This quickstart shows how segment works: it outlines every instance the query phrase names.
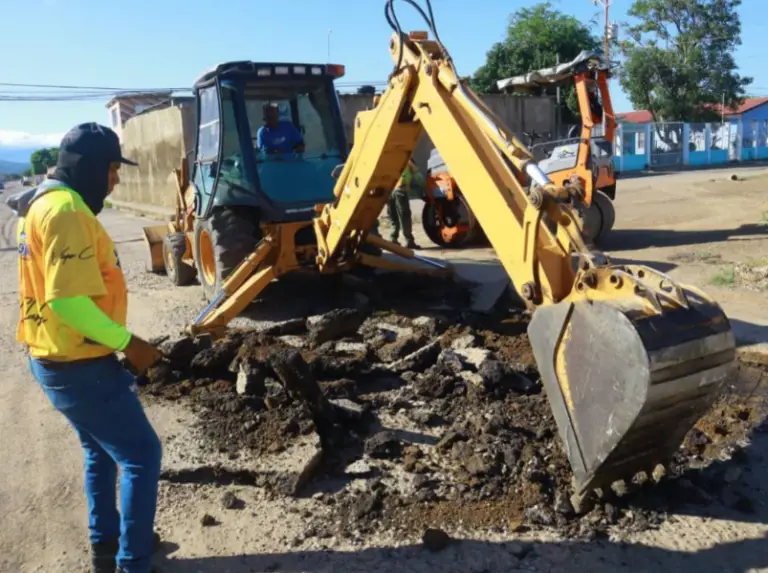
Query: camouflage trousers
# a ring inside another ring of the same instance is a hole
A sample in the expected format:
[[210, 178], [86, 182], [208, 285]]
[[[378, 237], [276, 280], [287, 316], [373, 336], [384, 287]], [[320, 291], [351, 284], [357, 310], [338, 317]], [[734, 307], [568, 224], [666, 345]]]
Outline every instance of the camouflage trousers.
[[409, 198], [407, 192], [401, 189], [395, 189], [388, 200], [387, 208], [388, 214], [392, 226], [390, 238], [393, 242], [397, 242], [401, 229], [407, 242], [411, 243], [415, 240], [412, 231], [412, 216]]

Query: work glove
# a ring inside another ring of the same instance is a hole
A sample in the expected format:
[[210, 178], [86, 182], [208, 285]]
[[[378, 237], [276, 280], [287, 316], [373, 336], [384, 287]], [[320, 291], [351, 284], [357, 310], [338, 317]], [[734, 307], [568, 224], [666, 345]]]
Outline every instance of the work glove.
[[160, 361], [163, 357], [162, 353], [155, 347], [137, 336], [132, 335], [130, 342], [123, 352], [128, 362], [133, 368], [138, 376], [142, 376], [151, 367]]

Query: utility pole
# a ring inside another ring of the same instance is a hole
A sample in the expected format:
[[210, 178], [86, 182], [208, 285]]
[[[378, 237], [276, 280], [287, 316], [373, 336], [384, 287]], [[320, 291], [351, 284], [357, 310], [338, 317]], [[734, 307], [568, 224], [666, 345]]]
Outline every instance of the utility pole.
[[593, 0], [594, 6], [602, 5], [604, 10], [604, 31], [603, 38], [604, 58], [606, 63], [610, 62], [610, 49], [611, 27], [609, 16], [609, 9], [612, 3], [612, 0]]
[[[555, 136], [553, 139], [559, 139], [562, 129], [562, 103], [561, 88], [559, 84], [556, 89], [556, 98], [557, 108]], [[560, 56], [559, 51], [556, 55], [556, 65], [560, 65]]]
[[722, 93], [721, 104], [721, 126], [724, 125], [725, 105], [725, 92]]
[[[612, 0], [593, 0], [594, 6], [602, 5], [604, 10], [604, 22], [603, 45], [604, 54], [603, 55], [605, 65], [610, 66], [611, 56], [611, 42], [614, 38], [616, 34], [614, 28], [617, 29], [618, 27], [610, 23], [609, 14], [609, 9], [612, 3]], [[603, 133], [605, 133], [607, 119], [604, 114], [602, 123], [603, 129]]]
[[327, 63], [331, 63], [331, 39], [332, 29], [330, 28], [328, 29], [327, 40]]

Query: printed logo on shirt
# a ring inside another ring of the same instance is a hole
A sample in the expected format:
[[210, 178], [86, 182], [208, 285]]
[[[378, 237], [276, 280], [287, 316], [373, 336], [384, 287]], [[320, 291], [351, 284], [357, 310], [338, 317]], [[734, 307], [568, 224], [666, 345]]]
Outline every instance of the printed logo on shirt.
[[26, 234], [23, 230], [19, 236], [18, 253], [21, 258], [27, 258], [30, 254], [29, 247], [27, 243], [27, 238]]

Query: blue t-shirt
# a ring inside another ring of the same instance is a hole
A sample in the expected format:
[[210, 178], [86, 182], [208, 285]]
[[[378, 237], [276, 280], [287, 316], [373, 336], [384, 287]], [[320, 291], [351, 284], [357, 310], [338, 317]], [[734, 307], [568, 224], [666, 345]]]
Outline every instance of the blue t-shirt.
[[303, 138], [300, 132], [291, 122], [282, 120], [275, 127], [263, 126], [257, 131], [257, 146], [260, 151], [271, 153], [291, 153], [297, 145], [303, 143]]

